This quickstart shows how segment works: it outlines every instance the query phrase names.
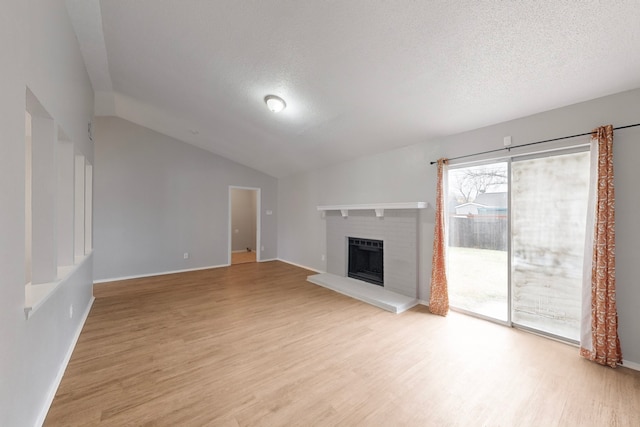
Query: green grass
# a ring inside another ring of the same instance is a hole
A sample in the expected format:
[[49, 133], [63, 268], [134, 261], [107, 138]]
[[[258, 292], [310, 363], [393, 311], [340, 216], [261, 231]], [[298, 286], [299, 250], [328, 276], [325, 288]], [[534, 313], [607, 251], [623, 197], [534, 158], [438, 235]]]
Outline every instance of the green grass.
[[[556, 335], [575, 340], [579, 340], [581, 306], [580, 279], [568, 274], [565, 268], [550, 273], [542, 267], [521, 272], [515, 277], [514, 298], [513, 304], [514, 312], [512, 320], [516, 323]], [[448, 281], [450, 306], [506, 321], [508, 306], [508, 252], [502, 251], [455, 247], [448, 247]], [[518, 283], [527, 284], [518, 288]]]
[[472, 311], [495, 318], [503, 320], [507, 320], [508, 276], [508, 251], [503, 251], [456, 247], [448, 247], [448, 279], [450, 303], [454, 307]]

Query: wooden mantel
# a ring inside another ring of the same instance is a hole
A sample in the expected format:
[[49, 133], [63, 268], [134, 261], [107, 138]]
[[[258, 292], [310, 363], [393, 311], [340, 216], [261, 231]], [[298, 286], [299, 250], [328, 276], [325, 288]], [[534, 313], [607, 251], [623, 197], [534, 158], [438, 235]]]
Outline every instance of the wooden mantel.
[[402, 202], [400, 203], [387, 203], [365, 204], [335, 205], [329, 205], [317, 206], [317, 210], [322, 212], [326, 211], [339, 210], [343, 217], [348, 217], [348, 210], [374, 210], [376, 214], [376, 217], [384, 217], [384, 211], [390, 209], [423, 209], [428, 206], [428, 202]]

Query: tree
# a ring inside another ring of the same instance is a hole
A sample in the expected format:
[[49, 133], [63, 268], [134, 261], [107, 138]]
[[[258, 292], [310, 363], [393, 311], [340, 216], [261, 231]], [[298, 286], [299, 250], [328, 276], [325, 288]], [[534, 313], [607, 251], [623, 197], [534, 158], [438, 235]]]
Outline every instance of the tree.
[[495, 167], [473, 167], [459, 170], [450, 184], [456, 190], [458, 201], [462, 203], [473, 202], [476, 198], [478, 194], [484, 193], [492, 187], [502, 185], [507, 183], [507, 172], [505, 168]]

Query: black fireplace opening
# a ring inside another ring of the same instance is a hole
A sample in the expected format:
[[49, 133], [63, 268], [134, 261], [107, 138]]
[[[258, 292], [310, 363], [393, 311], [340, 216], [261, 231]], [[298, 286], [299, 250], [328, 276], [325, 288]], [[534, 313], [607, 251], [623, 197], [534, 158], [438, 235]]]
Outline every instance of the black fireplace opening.
[[376, 285], [383, 286], [384, 282], [383, 267], [383, 241], [349, 237], [348, 240], [349, 245], [348, 276], [349, 277], [365, 281]]

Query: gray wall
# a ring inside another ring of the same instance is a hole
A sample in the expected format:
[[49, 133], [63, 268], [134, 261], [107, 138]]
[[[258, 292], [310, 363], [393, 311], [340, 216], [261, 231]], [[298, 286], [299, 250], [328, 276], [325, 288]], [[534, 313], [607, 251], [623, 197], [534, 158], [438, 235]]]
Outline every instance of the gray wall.
[[[524, 118], [367, 157], [331, 167], [285, 178], [279, 181], [279, 221], [278, 252], [281, 259], [325, 271], [326, 263], [321, 259], [326, 252], [326, 222], [316, 210], [316, 205], [391, 202], [426, 201], [435, 206], [436, 168], [428, 163], [440, 157], [453, 157], [502, 147], [504, 136], [512, 136], [514, 145], [587, 132], [600, 125], [611, 124], [618, 126], [640, 122], [640, 90], [634, 90], [538, 114]], [[640, 200], [635, 191], [640, 178], [640, 169], [637, 165], [640, 154], [640, 127], [617, 131], [615, 135], [615, 157], [617, 204], [616, 224], [617, 232], [617, 290], [621, 340], [624, 359], [636, 363], [640, 362], [640, 291], [636, 281], [640, 274], [640, 227], [636, 216], [640, 209]], [[428, 300], [433, 234], [433, 208], [422, 210], [419, 221], [419, 299]]]
[[[25, 296], [25, 93], [27, 85], [56, 122], [56, 126], [62, 127], [77, 150], [93, 162], [93, 147], [87, 137], [87, 124], [93, 115], [93, 92], [63, 0], [0, 1], [0, 62], [2, 66], [0, 87], [0, 221], [0, 426], [32, 426], [41, 419], [57, 384], [56, 380], [82, 321], [82, 314], [89, 308], [92, 292], [92, 262], [89, 258], [27, 321], [24, 314]], [[74, 304], [75, 315], [70, 319], [68, 314], [70, 304]]]
[[241, 251], [249, 248], [256, 251], [256, 217], [257, 191], [245, 189], [231, 188], [232, 219], [232, 251]]
[[[111, 117], [96, 118], [94, 185], [94, 215], [95, 279], [99, 280], [159, 273], [187, 269], [227, 265], [229, 252], [229, 186], [253, 187], [261, 189], [261, 244], [265, 249], [261, 254], [261, 260], [277, 258], [277, 179], [193, 146], [119, 118]], [[189, 259], [183, 259], [184, 251], [190, 254]], [[266, 210], [274, 211], [272, 215], [265, 215]]]

